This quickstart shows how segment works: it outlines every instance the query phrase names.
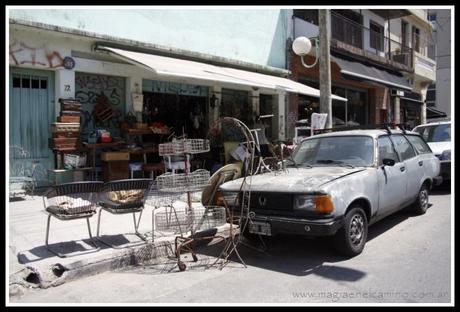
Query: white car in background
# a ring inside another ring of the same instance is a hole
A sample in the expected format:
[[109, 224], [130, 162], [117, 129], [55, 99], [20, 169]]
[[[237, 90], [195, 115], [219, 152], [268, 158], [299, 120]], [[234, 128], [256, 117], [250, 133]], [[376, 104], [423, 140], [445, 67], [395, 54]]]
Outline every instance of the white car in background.
[[436, 157], [440, 160], [441, 165], [441, 169], [440, 174], [444, 181], [450, 181], [451, 179], [451, 121], [441, 121], [437, 122], [434, 122], [417, 126], [412, 131], [419, 133], [428, 144], [431, 149]]

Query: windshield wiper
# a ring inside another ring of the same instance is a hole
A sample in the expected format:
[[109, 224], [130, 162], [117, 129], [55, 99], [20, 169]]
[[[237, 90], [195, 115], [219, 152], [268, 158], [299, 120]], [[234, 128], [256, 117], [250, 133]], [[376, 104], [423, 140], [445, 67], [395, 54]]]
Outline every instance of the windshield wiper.
[[337, 164], [341, 166], [345, 166], [353, 168], [355, 168], [356, 167], [348, 163], [345, 163], [342, 161], [327, 159], [320, 159], [322, 160], [317, 160], [316, 163], [325, 164]]

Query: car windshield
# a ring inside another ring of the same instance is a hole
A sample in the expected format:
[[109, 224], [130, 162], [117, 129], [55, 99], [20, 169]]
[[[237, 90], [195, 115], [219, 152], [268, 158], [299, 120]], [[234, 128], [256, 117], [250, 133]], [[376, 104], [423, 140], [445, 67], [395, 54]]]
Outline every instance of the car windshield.
[[374, 150], [373, 139], [368, 136], [358, 136], [335, 136], [315, 138], [308, 139], [302, 142], [296, 149], [293, 156], [295, 163], [300, 166], [372, 166], [374, 161]]
[[427, 142], [442, 142], [451, 141], [451, 134], [450, 136], [451, 129], [451, 125], [449, 124], [441, 124], [437, 125], [425, 126], [417, 127], [414, 131], [419, 133], [424, 139]]

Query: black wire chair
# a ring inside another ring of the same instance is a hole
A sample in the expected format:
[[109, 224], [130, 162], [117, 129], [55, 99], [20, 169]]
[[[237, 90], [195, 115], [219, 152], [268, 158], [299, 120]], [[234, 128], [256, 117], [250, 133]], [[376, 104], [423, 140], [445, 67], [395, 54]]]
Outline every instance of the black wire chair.
[[49, 238], [50, 222], [52, 216], [59, 220], [64, 221], [86, 218], [88, 231], [91, 242], [94, 246], [94, 248], [86, 251], [74, 254], [74, 255], [97, 251], [100, 249], [97, 245], [92, 236], [89, 218], [96, 214], [97, 195], [104, 182], [86, 181], [84, 182], [76, 182], [57, 185], [53, 186], [47, 190], [43, 196], [43, 199], [45, 210], [48, 214], [45, 242], [47, 250], [62, 258], [70, 256], [56, 251], [51, 248], [48, 243]]
[[[126, 233], [129, 234], [133, 234], [142, 239], [142, 243], [147, 242], [147, 237], [139, 232], [138, 230], [144, 207], [144, 203], [147, 196], [150, 185], [153, 181], [150, 179], [125, 179], [105, 183], [102, 187], [99, 196], [99, 203], [100, 208], [98, 217], [97, 232], [96, 238], [107, 246], [117, 249], [123, 248], [126, 246], [118, 246], [110, 243], [100, 237], [100, 225], [102, 210], [106, 211], [113, 214], [125, 214], [132, 213], [133, 215], [134, 227], [134, 233]], [[139, 216], [136, 221], [136, 213], [139, 212]]]

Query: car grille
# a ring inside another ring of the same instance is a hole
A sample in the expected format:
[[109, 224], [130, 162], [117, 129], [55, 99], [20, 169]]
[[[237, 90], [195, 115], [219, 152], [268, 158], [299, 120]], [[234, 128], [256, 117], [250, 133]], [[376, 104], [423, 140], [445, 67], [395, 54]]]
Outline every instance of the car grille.
[[293, 206], [293, 194], [279, 193], [251, 192], [250, 203], [250, 209], [263, 210], [292, 210]]

